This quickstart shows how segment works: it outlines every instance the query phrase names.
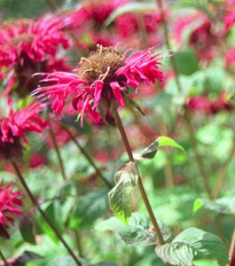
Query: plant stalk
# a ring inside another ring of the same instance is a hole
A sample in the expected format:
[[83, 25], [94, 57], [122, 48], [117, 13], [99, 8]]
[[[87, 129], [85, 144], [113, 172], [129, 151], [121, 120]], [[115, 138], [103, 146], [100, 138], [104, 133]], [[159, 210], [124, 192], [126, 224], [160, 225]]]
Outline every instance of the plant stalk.
[[63, 125], [61, 125], [62, 127], [67, 133], [70, 137], [71, 139], [77, 147], [87, 160], [94, 169], [95, 170], [97, 174], [110, 190], [113, 186], [112, 185], [103, 175], [93, 160], [83, 147], [82, 147], [75, 137], [70, 131], [68, 128]]
[[75, 255], [71, 248], [70, 248], [61, 235], [57, 229], [50, 220], [45, 213], [38, 204], [36, 200], [31, 192], [22, 175], [15, 161], [13, 160], [11, 160], [12, 165], [18, 177], [18, 178], [25, 190], [30, 199], [42, 216], [47, 223], [51, 228], [55, 234], [62, 243], [67, 250], [78, 266], [82, 266], [82, 264]]
[[139, 171], [136, 163], [134, 159], [133, 155], [127, 136], [121, 120], [119, 114], [117, 110], [116, 109], [115, 115], [117, 126], [119, 130], [120, 133], [130, 161], [134, 163], [138, 174], [138, 185], [140, 192], [151, 221], [153, 225], [155, 231], [157, 235], [159, 242], [160, 245], [163, 245], [165, 243], [159, 226], [153, 212], [152, 208], [150, 204], [146, 193], [143, 185]]
[[57, 143], [55, 135], [53, 130], [52, 129], [51, 124], [50, 122], [50, 126], [49, 130], [48, 130], [52, 140], [56, 153], [60, 167], [61, 173], [64, 180], [68, 179], [66, 177], [65, 170], [63, 162], [59, 148], [58, 143]]

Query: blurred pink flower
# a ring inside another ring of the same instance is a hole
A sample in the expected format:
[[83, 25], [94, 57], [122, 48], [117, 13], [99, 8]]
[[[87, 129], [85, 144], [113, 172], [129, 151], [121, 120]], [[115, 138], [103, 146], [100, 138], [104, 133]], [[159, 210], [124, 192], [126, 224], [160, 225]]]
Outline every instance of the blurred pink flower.
[[13, 192], [13, 183], [10, 183], [5, 187], [4, 188], [2, 182], [0, 182], [0, 236], [7, 238], [9, 238], [9, 236], [6, 230], [7, 226], [8, 228], [8, 223], [14, 224], [14, 220], [12, 216], [21, 216], [22, 212], [18, 207], [22, 206], [22, 202], [20, 199], [21, 195], [22, 197], [22, 193], [21, 191], [17, 191]]
[[1, 37], [0, 44], [0, 72], [2, 76], [6, 78], [8, 85], [4, 93], [7, 95], [14, 85], [16, 85], [16, 90], [19, 96], [23, 97], [31, 92], [32, 88], [35, 88], [35, 81], [31, 79], [32, 74], [38, 71], [50, 71], [50, 64], [56, 65], [58, 70], [60, 70], [59, 66], [61, 66], [62, 60], [58, 61], [55, 57], [60, 47], [67, 48], [69, 47], [70, 42], [63, 31], [63, 27], [65, 27], [63, 20], [56, 18], [45, 19], [44, 17], [37, 20], [38, 21], [22, 19], [2, 24], [0, 28], [0, 33]]
[[225, 54], [225, 60], [226, 66], [230, 67], [230, 66], [235, 64], [235, 47], [231, 47], [233, 48], [228, 49]]
[[33, 103], [17, 112], [14, 112], [12, 108], [11, 103], [8, 102], [9, 111], [7, 117], [0, 117], [0, 159], [21, 158], [22, 154], [22, 146], [21, 139], [24, 143], [28, 143], [25, 134], [31, 132], [41, 133], [43, 127], [47, 127], [47, 123], [39, 116], [39, 112], [43, 109], [43, 105], [37, 102], [33, 102]]
[[68, 97], [71, 96], [74, 109], [78, 111], [81, 117], [81, 124], [83, 124], [84, 115], [87, 114], [94, 122], [98, 123], [102, 121], [107, 121], [108, 117], [112, 119], [113, 112], [118, 106], [125, 107], [128, 96], [131, 87], [137, 89], [141, 83], [152, 83], [157, 80], [161, 82], [165, 77], [163, 73], [158, 67], [162, 64], [159, 62], [161, 53], [152, 52], [152, 48], [132, 54], [130, 57], [126, 58], [128, 51], [121, 55], [112, 47], [103, 47], [98, 44], [96, 52], [91, 52], [88, 58], [82, 58], [79, 64], [79, 68], [74, 70], [77, 74], [63, 72], [45, 73], [39, 73], [44, 79], [40, 81], [48, 86], [38, 88], [34, 93], [42, 97], [46, 96], [52, 100], [52, 109], [54, 113], [60, 116]]

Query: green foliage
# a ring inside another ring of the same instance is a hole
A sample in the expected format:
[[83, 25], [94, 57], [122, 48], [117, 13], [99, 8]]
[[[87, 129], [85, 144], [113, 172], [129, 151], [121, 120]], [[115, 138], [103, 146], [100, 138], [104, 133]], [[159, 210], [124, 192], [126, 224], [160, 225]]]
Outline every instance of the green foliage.
[[[108, 230], [113, 231], [119, 234], [122, 239], [126, 244], [136, 246], [142, 246], [155, 245], [158, 241], [156, 235], [151, 229], [151, 222], [148, 216], [142, 213], [132, 213], [130, 218], [128, 224], [125, 224], [116, 218], [115, 217], [109, 218], [109, 219], [98, 224], [96, 227], [97, 230]], [[169, 239], [170, 235], [170, 232], [162, 222], [158, 221], [161, 231], [165, 240]]]
[[203, 207], [206, 209], [214, 212], [220, 214], [234, 215], [235, 213], [235, 197], [224, 197], [216, 200], [202, 199], [198, 199], [195, 201], [194, 210], [195, 212], [199, 210]]
[[91, 192], [87, 194], [80, 196], [78, 200], [73, 208], [71, 215], [69, 227], [73, 230], [88, 228], [92, 225], [97, 218], [104, 214], [108, 207], [108, 203], [107, 190], [105, 189], [98, 189], [96, 190]]
[[199, 63], [194, 50], [190, 49], [184, 49], [186, 50], [176, 52], [174, 56], [176, 56], [175, 57], [177, 68], [180, 74], [185, 75], [191, 75], [197, 71], [199, 70]]
[[127, 223], [129, 218], [131, 215], [131, 202], [130, 193], [132, 189], [136, 186], [138, 178], [138, 173], [136, 167], [134, 163], [131, 162], [129, 163], [121, 166], [117, 171], [115, 175], [115, 180], [116, 184], [114, 188], [108, 193], [110, 207], [114, 213], [117, 218], [118, 218], [125, 223]]
[[224, 244], [218, 236], [212, 234], [196, 228], [188, 228], [178, 235], [170, 244], [166, 244], [162, 246], [157, 246], [155, 250], [158, 256], [164, 261], [173, 265], [178, 265], [191, 266], [195, 265], [193, 262], [195, 257], [200, 257], [210, 259], [214, 259], [218, 261], [219, 265], [223, 266], [229, 262], [226, 248]]

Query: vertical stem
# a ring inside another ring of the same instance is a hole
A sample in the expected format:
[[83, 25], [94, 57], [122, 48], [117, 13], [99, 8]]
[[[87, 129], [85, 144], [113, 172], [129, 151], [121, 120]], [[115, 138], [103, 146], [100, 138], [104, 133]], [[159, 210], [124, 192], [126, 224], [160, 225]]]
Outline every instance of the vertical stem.
[[76, 229], [74, 232], [75, 236], [75, 240], [77, 248], [77, 250], [79, 254], [80, 257], [83, 257], [83, 253], [82, 249], [81, 240], [79, 236], [79, 233]]
[[13, 160], [11, 160], [12, 165], [19, 179], [19, 180], [24, 188], [30, 199], [42, 216], [47, 223], [51, 228], [60, 241], [61, 241], [68, 252], [74, 260], [78, 266], [82, 266], [81, 262], [78, 259], [75, 255], [72, 250], [65, 241], [57, 229], [50, 220], [38, 204], [36, 200], [31, 192], [22, 175], [15, 161]]
[[6, 259], [0, 249], [0, 256], [3, 261], [5, 265], [6, 266], [10, 266], [7, 261], [7, 259]]
[[66, 178], [64, 166], [62, 158], [60, 152], [58, 144], [56, 140], [56, 139], [53, 129], [52, 131], [52, 127], [50, 123], [49, 133], [51, 137], [56, 153], [59, 163], [61, 171], [62, 176], [64, 180], [68, 179]]
[[[230, 245], [229, 250], [229, 254], [228, 252], [229, 256], [229, 257], [231, 260], [235, 251], [235, 229], [234, 229]], [[225, 265], [228, 266], [230, 265]]]
[[138, 168], [134, 159], [128, 139], [121, 120], [117, 110], [116, 111], [115, 116], [118, 128], [122, 137], [123, 142], [127, 152], [130, 161], [134, 163], [137, 171], [138, 173], [138, 185], [141, 195], [150, 218], [158, 238], [160, 245], [162, 245], [165, 243], [163, 237], [156, 219], [153, 212], [152, 208], [150, 204], [144, 188]]
[[113, 186], [112, 185], [103, 175], [93, 160], [83, 147], [82, 147], [74, 136], [67, 127], [66, 127], [62, 125], [62, 127], [67, 133], [70, 137], [71, 139], [78, 148], [80, 151], [88, 161], [90, 164], [95, 170], [97, 174], [106, 185], [108, 188], [112, 189]]

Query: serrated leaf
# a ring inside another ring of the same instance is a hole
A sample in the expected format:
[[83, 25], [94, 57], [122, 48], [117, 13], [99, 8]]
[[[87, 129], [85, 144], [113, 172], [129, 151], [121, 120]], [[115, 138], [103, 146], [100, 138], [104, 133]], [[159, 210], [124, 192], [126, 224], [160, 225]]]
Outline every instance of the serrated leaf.
[[127, 223], [129, 218], [131, 215], [131, 200], [130, 193], [132, 189], [136, 186], [138, 178], [138, 175], [136, 167], [134, 163], [130, 162], [131, 163], [125, 164], [118, 169], [115, 175], [115, 180], [117, 184], [115, 186], [108, 194], [110, 207], [113, 212], [114, 212], [115, 216], [125, 223]]
[[219, 237], [213, 234], [204, 231], [197, 228], [188, 228], [178, 235], [172, 242], [173, 243], [183, 243], [188, 245], [194, 249], [197, 253], [199, 257], [200, 255], [202, 258], [213, 259], [217, 260], [220, 266], [226, 265], [229, 261], [227, 253], [227, 250], [224, 244]]
[[33, 229], [33, 222], [31, 218], [24, 216], [20, 221], [20, 225], [19, 227], [21, 235], [25, 242], [27, 242], [31, 244], [35, 244], [35, 239]]
[[129, 12], [137, 12], [154, 11], [156, 8], [156, 4], [154, 3], [136, 3], [132, 2], [134, 3], [128, 3], [124, 5], [121, 6], [113, 11], [104, 23], [105, 28], [106, 27], [108, 26], [119, 16]]
[[[97, 230], [109, 230], [118, 233], [123, 240], [127, 245], [136, 246], [142, 246], [155, 245], [157, 242], [157, 237], [155, 233], [151, 229], [152, 225], [150, 220], [148, 216], [144, 214], [140, 213], [132, 213], [131, 217], [128, 224], [129, 225], [125, 224], [116, 218], [114, 217], [111, 218], [98, 224], [96, 227]], [[161, 231], [165, 240], [169, 238], [170, 234], [169, 231], [162, 222], [158, 221]]]
[[165, 136], [161, 136], [157, 139], [159, 147], [168, 146], [174, 147], [179, 149], [183, 151], [184, 152], [185, 152], [184, 148], [177, 143], [177, 142], [170, 138]]
[[108, 209], [108, 203], [107, 190], [105, 189], [98, 189], [80, 197], [73, 210], [72, 216], [70, 220], [70, 226], [69, 224], [70, 229], [74, 230], [80, 228], [86, 228], [88, 227]]
[[180, 243], [171, 243], [159, 246], [156, 247], [155, 251], [160, 258], [166, 263], [173, 265], [190, 266], [194, 266], [193, 261], [193, 259], [196, 254], [195, 250], [193, 248], [186, 244], [182, 243], [178, 242]]

